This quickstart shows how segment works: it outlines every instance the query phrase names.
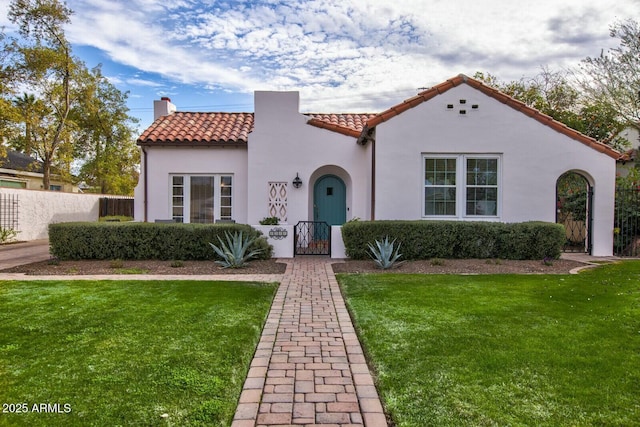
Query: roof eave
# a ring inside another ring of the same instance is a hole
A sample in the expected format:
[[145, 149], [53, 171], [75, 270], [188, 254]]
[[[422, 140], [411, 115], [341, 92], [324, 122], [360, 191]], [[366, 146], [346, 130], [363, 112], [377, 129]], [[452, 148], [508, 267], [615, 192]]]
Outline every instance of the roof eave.
[[361, 133], [356, 130], [349, 128], [343, 127], [332, 123], [328, 123], [318, 119], [313, 118], [307, 121], [307, 124], [320, 128], [343, 134], [354, 138], [359, 138]]
[[168, 146], [177, 147], [239, 147], [246, 148], [248, 142], [243, 140], [235, 141], [144, 141], [138, 140], [136, 145], [144, 147], [157, 147], [161, 146], [166, 147]]

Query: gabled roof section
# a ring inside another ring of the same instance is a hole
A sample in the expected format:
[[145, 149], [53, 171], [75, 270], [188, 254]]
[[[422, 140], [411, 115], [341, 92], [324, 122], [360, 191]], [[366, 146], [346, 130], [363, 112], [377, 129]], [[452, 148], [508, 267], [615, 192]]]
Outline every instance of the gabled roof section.
[[206, 113], [188, 112], [176, 112], [159, 118], [149, 128], [144, 131], [137, 141], [138, 145], [175, 145], [182, 146], [205, 145], [236, 146], [246, 146], [249, 134], [254, 130], [254, 113], [222, 113], [210, 112]]
[[420, 93], [404, 102], [378, 114], [367, 121], [365, 126], [358, 139], [358, 143], [364, 144], [370, 136], [373, 128], [382, 123], [443, 93], [464, 83], [524, 114], [557, 131], [615, 159], [620, 158], [620, 153], [608, 146], [561, 123], [516, 99], [509, 96], [492, 87], [488, 86], [477, 80], [461, 74]]
[[26, 172], [43, 173], [43, 163], [23, 153], [8, 149], [6, 151], [6, 156], [0, 157], [0, 168]]
[[314, 126], [357, 138], [359, 138], [368, 120], [369, 120], [377, 115], [373, 113], [351, 113], [333, 114], [311, 113], [305, 115], [311, 119], [307, 123]]

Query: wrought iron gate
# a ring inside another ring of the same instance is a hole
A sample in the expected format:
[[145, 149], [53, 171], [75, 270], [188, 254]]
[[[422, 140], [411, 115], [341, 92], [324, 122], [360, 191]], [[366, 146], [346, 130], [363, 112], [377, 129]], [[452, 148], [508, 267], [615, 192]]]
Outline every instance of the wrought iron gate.
[[614, 234], [614, 255], [619, 256], [629, 256], [633, 257], [640, 256], [640, 188], [616, 188], [615, 211]]
[[331, 228], [328, 223], [324, 222], [310, 221], [299, 221], [294, 228], [294, 255], [331, 255]]
[[564, 175], [558, 180], [557, 193], [557, 209], [556, 222], [564, 225], [566, 233], [566, 238], [563, 250], [565, 252], [591, 253], [592, 249], [592, 211], [593, 189], [584, 177], [576, 173], [569, 173]]

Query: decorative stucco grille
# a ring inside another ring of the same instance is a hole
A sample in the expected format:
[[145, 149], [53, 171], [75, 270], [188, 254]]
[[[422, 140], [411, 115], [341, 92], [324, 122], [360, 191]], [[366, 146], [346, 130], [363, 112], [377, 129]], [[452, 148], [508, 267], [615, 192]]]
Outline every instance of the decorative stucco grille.
[[288, 182], [268, 182], [269, 190], [269, 195], [268, 208], [269, 216], [279, 218], [280, 222], [285, 223], [287, 222], [287, 194]]

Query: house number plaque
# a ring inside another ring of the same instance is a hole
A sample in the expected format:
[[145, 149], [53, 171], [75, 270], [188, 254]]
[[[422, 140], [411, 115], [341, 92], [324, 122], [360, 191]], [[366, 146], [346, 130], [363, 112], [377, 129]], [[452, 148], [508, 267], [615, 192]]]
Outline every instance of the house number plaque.
[[276, 227], [269, 230], [269, 237], [274, 239], [276, 240], [280, 240], [285, 238], [289, 235], [286, 229], [280, 227]]

